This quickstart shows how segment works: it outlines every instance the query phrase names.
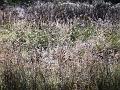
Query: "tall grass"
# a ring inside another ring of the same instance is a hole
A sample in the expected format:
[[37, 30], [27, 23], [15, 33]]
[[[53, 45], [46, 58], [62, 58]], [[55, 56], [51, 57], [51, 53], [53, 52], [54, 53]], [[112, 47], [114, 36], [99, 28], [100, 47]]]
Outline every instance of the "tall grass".
[[120, 47], [119, 40], [119, 29], [120, 31], [119, 25], [114, 25], [104, 26], [101, 24], [96, 23], [86, 24], [86, 26], [82, 26], [79, 24], [73, 23], [75, 24], [67, 25], [57, 24], [51, 23], [51, 25], [41, 24], [41, 28], [33, 24], [27, 23], [23, 21], [13, 24], [9, 23], [1, 27], [0, 53], [1, 65], [0, 86], [1, 90], [119, 90], [119, 62], [120, 56], [119, 45]]
[[37, 24], [33, 21], [29, 21], [26, 19], [21, 19], [14, 22], [14, 20], [10, 22], [6, 22], [0, 26], [0, 89], [3, 90], [119, 90], [120, 86], [120, 47], [120, 29], [119, 24], [113, 24], [100, 21], [95, 22], [88, 20], [87, 22], [83, 20], [79, 19], [79, 20], [75, 19], [70, 23], [60, 23], [56, 21], [55, 22], [51, 21], [45, 22], [39, 21]]

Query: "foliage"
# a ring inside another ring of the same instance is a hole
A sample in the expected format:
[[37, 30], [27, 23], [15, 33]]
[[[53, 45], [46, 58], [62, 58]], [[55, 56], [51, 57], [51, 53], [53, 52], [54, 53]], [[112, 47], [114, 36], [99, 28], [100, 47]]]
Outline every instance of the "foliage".
[[44, 22], [40, 20], [36, 21], [33, 20], [29, 21], [25, 19], [18, 19], [15, 21], [10, 21], [7, 23], [1, 24], [0, 29], [0, 89], [3, 90], [119, 90], [120, 86], [120, 66], [119, 62], [120, 58], [120, 29], [119, 24], [110, 25], [112, 24], [100, 21], [96, 22], [90, 22], [84, 21], [81, 25], [81, 19], [76, 19], [71, 22], [73, 23], [62, 23], [58, 21], [54, 22], [53, 21], [49, 22], [49, 21]]

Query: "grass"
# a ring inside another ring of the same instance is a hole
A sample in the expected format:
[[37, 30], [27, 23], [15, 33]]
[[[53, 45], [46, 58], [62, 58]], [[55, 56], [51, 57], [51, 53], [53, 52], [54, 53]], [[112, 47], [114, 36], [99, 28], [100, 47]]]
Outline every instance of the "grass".
[[119, 33], [120, 31], [119, 24], [106, 26], [98, 25], [98, 23], [89, 23], [89, 25], [82, 26], [79, 24], [74, 23], [69, 25], [67, 24], [60, 24], [53, 22], [48, 24], [42, 23], [40, 27], [32, 23], [31, 23], [24, 20], [16, 23], [9, 23], [1, 26], [0, 29], [0, 89], [3, 90], [119, 90], [120, 86], [120, 66], [119, 62], [120, 58], [120, 37]]

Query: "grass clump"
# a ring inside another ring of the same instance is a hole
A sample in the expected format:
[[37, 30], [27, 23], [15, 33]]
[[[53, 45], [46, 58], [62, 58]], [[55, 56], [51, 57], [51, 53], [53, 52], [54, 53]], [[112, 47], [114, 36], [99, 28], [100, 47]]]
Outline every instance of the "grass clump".
[[87, 26], [83, 27], [79, 25], [76, 25], [76, 26], [72, 28], [72, 31], [70, 36], [72, 41], [74, 41], [72, 42], [77, 41], [75, 40], [79, 38], [82, 42], [89, 40], [94, 34], [95, 36], [95, 31], [93, 26]]

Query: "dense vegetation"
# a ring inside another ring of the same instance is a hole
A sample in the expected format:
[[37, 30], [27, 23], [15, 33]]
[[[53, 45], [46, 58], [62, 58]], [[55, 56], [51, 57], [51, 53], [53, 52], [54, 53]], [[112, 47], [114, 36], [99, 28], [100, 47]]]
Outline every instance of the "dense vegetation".
[[119, 4], [113, 5], [109, 3], [100, 3], [93, 5], [82, 3], [69, 3], [71, 2], [63, 3], [65, 2], [59, 3], [51, 3], [37, 2], [27, 7], [13, 6], [8, 6], [3, 10], [0, 11], [0, 90], [119, 90], [120, 88], [120, 22], [119, 24], [120, 16], [120, 8]]
[[112, 2], [110, 3], [115, 4], [120, 3], [120, 0], [0, 0], [0, 5], [7, 4], [15, 4], [13, 5], [18, 4], [26, 4], [24, 5], [28, 4], [28, 5], [32, 4], [37, 1], [48, 2], [64, 2], [68, 1], [76, 3], [74, 2], [83, 2], [81, 3], [85, 2], [89, 2], [87, 3], [92, 4], [96, 2]]

